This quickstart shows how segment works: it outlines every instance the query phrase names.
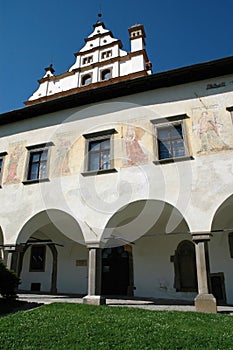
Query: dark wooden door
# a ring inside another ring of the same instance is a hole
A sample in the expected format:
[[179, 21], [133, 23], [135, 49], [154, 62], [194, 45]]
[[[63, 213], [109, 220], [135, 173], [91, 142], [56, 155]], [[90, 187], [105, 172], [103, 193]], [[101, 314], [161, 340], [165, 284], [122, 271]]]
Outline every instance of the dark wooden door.
[[102, 262], [102, 294], [107, 295], [127, 295], [129, 284], [129, 255], [127, 251], [125, 251], [124, 246], [119, 247], [103, 249]]

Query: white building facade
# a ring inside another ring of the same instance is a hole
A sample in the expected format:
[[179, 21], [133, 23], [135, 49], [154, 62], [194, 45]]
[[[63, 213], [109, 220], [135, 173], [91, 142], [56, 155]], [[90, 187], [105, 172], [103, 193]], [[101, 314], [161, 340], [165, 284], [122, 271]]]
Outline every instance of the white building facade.
[[233, 281], [232, 277], [233, 257], [233, 127], [232, 122], [233, 100], [233, 57], [227, 58], [160, 73], [151, 74], [151, 66], [145, 50], [145, 33], [142, 24], [130, 27], [131, 53], [123, 52], [121, 42], [114, 37], [99, 20], [94, 26], [94, 31], [86, 40], [86, 44], [76, 55], [76, 61], [67, 73], [55, 77], [53, 67], [48, 67], [37, 91], [28, 99], [24, 108], [0, 115], [0, 149], [1, 183], [0, 195], [2, 206], [0, 217], [1, 234], [0, 239], [2, 260], [21, 277], [20, 291], [85, 294], [84, 302], [103, 303], [105, 295], [117, 295], [186, 300], [195, 300], [197, 310], [215, 312], [217, 303], [233, 303]]

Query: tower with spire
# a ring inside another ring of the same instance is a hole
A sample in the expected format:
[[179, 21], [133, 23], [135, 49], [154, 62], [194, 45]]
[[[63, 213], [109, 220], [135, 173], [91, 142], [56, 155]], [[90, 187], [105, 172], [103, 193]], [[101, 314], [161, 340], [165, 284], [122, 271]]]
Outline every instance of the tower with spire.
[[58, 75], [54, 75], [55, 71], [52, 65], [44, 69], [46, 72], [42, 79], [38, 80], [39, 84], [38, 88], [28, 100], [24, 104], [30, 105], [57, 98], [66, 95], [73, 94], [86, 89], [90, 89], [105, 85], [116, 83], [123, 80], [129, 80], [134, 78], [151, 74], [151, 66], [145, 48], [145, 33], [143, 25], [137, 24], [128, 29], [130, 37], [131, 47], [131, 52], [127, 52], [122, 49], [122, 42], [114, 37], [111, 31], [106, 28], [103, 22], [101, 13], [99, 13], [97, 22], [93, 26], [93, 31], [85, 40], [85, 45], [75, 55], [76, 61], [65, 73]]

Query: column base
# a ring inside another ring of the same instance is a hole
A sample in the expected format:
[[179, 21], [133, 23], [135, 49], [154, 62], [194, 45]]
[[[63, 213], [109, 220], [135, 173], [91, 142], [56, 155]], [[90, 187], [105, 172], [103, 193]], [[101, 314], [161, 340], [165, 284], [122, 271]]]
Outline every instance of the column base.
[[213, 313], [217, 313], [217, 306], [215, 297], [211, 294], [198, 294], [196, 298], [195, 299], [195, 308], [197, 312]]
[[99, 296], [94, 295], [96, 296], [90, 295], [86, 295], [88, 296], [83, 297], [83, 304], [96, 305], [106, 305], [106, 298], [102, 297], [104, 296], [101, 296], [97, 295]]

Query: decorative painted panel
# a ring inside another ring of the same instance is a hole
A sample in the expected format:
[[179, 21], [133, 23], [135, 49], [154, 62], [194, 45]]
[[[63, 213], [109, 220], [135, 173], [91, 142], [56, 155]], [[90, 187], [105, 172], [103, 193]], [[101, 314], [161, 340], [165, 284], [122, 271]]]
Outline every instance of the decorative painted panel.
[[209, 153], [215, 153], [220, 151], [233, 150], [233, 132], [231, 122], [227, 113], [223, 110], [217, 106], [212, 106], [207, 108], [197, 108], [192, 110], [192, 139], [193, 147], [197, 155], [205, 155]]

